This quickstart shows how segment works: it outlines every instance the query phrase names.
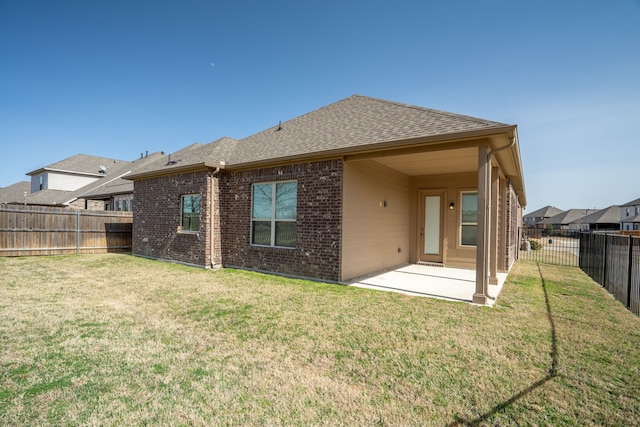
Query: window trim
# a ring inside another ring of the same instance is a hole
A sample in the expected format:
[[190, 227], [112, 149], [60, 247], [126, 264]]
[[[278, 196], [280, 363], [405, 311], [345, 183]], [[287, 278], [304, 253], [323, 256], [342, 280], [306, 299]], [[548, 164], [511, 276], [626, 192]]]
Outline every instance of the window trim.
[[[297, 245], [297, 224], [298, 220], [297, 215], [297, 205], [298, 201], [297, 192], [298, 187], [297, 186], [298, 180], [293, 179], [291, 180], [272, 181], [256, 182], [251, 184], [250, 224], [250, 245], [256, 247], [287, 249], [296, 249]], [[285, 183], [296, 183], [296, 213], [295, 218], [276, 218], [275, 210], [276, 208], [277, 184], [283, 184]], [[267, 185], [268, 183], [272, 188], [271, 218], [253, 218], [254, 208], [254, 188], [258, 185]], [[296, 224], [296, 243], [292, 246], [284, 246], [276, 245], [276, 224], [280, 222], [291, 222]], [[254, 243], [254, 222], [270, 222], [270, 245]]]
[[[477, 218], [475, 222], [463, 222], [463, 196], [466, 194], [475, 194], [478, 198], [478, 189], [472, 190], [464, 190], [460, 191], [460, 196], [459, 200], [460, 206], [459, 210], [460, 214], [459, 213], [458, 241], [458, 245], [462, 248], [477, 248], [477, 241], [475, 245], [463, 244], [462, 239], [462, 232], [463, 226], [475, 226], [477, 230], [478, 225]], [[476, 211], [477, 213], [477, 206]]]
[[[200, 217], [202, 212], [201, 207], [201, 203], [200, 205], [202, 199], [200, 194], [194, 193], [186, 194], [181, 195], [179, 228], [179, 231], [183, 233], [198, 233], [200, 230], [201, 219]], [[192, 215], [197, 213], [192, 211], [191, 215], [190, 228], [184, 228], [183, 226], [185, 214], [184, 209], [184, 203], [185, 197], [198, 197], [199, 200], [197, 216], [198, 216], [198, 229], [191, 229], [192, 222], [194, 216]]]

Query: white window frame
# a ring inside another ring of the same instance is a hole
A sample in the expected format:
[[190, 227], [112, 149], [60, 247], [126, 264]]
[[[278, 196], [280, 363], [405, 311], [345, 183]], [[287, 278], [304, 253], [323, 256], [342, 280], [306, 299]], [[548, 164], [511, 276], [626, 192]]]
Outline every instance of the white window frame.
[[475, 245], [463, 244], [462, 239], [462, 234], [463, 236], [462, 230], [464, 226], [473, 226], [478, 227], [478, 222], [463, 222], [463, 198], [465, 194], [475, 194], [478, 198], [478, 190], [465, 190], [460, 192], [459, 206], [460, 206], [459, 210], [460, 214], [459, 219], [459, 237], [458, 242], [459, 246], [469, 248], [476, 248], [477, 244]]
[[[253, 183], [251, 187], [250, 238], [250, 243], [252, 246], [267, 247], [290, 249], [295, 249], [297, 242], [297, 225], [296, 228], [296, 241], [293, 246], [286, 246], [276, 245], [276, 224], [279, 222], [288, 222], [297, 223], [297, 180], [285, 180], [281, 181], [270, 181]], [[283, 184], [286, 183], [296, 183], [296, 217], [291, 219], [287, 218], [276, 218], [276, 193], [278, 184]], [[254, 218], [254, 188], [259, 185], [271, 185], [271, 189], [272, 193], [271, 198], [271, 218]], [[254, 243], [254, 222], [270, 222], [270, 245]]]

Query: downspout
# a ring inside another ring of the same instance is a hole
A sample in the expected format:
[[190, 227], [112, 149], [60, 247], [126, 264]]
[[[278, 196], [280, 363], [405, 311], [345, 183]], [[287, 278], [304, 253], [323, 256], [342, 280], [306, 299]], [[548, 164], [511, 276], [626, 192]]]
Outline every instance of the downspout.
[[211, 173], [211, 184], [210, 201], [211, 199], [210, 207], [211, 211], [210, 228], [210, 239], [211, 247], [210, 245], [211, 256], [210, 263], [212, 268], [216, 267], [214, 260], [214, 256], [216, 252], [216, 236], [214, 231], [215, 221], [215, 216], [214, 212], [216, 207], [214, 205], [215, 201], [214, 196], [215, 192], [214, 183], [214, 178], [220, 171], [222, 167], [216, 167]]

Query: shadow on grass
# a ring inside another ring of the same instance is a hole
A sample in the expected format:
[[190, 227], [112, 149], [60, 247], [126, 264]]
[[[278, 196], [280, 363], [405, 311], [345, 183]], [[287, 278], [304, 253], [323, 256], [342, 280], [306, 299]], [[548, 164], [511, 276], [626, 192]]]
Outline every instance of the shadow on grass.
[[496, 405], [486, 412], [474, 419], [466, 419], [456, 415], [454, 422], [447, 424], [450, 427], [463, 425], [464, 426], [476, 426], [485, 422], [494, 415], [504, 410], [525, 396], [544, 385], [551, 380], [558, 376], [558, 354], [556, 328], [552, 313], [546, 284], [538, 263], [537, 264], [538, 270], [542, 284], [545, 300], [548, 321], [549, 321], [551, 337], [551, 365], [547, 375], [508, 399]]

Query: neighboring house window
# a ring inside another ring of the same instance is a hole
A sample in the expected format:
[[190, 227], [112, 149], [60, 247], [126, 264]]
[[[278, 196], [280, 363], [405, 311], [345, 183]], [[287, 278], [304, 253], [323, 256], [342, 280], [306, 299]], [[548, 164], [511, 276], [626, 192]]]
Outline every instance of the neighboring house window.
[[129, 200], [124, 200], [123, 203], [123, 209], [124, 211], [128, 211], [129, 210], [128, 201]]
[[478, 225], [477, 221], [478, 215], [478, 192], [461, 192], [461, 221], [460, 244], [463, 246], [477, 246], [477, 231]]
[[628, 217], [630, 214], [630, 209], [628, 208], [626, 208], [626, 216]]
[[295, 247], [297, 238], [296, 229], [297, 203], [297, 181], [292, 181], [254, 184], [252, 190], [251, 243], [255, 245], [282, 247]]
[[635, 210], [636, 215], [640, 215], [640, 207], [636, 207]]
[[117, 203], [117, 211], [122, 211], [122, 200], [118, 200]]
[[44, 181], [42, 174], [41, 176], [40, 174], [39, 179], [39, 190], [42, 190], [44, 185], [43, 183]]
[[198, 231], [200, 227], [200, 195], [186, 195], [182, 197], [182, 204], [181, 202], [182, 210], [182, 230], [191, 231]]
[[111, 203], [105, 203], [105, 207], [104, 209], [105, 211], [109, 211], [111, 209], [110, 204]]

